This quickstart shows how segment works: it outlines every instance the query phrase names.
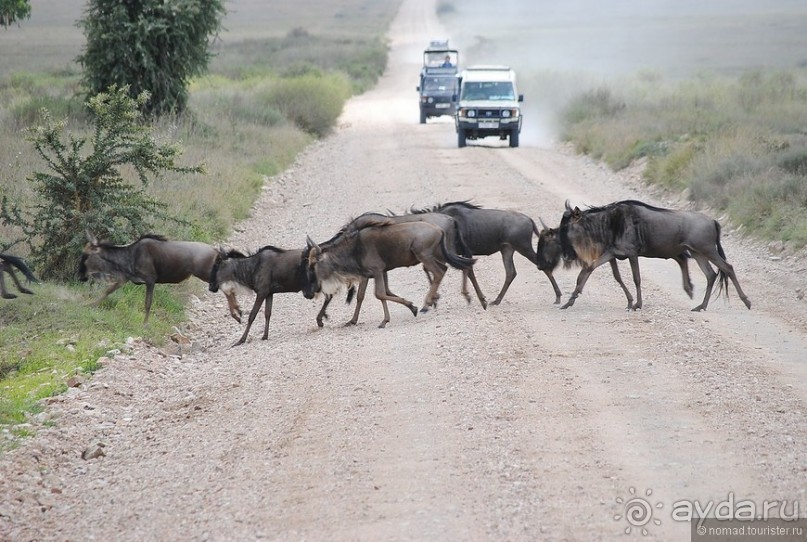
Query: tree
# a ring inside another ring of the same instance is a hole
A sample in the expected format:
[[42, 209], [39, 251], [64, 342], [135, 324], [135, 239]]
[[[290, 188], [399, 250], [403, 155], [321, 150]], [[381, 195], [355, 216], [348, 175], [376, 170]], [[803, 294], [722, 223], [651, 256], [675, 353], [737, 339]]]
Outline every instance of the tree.
[[187, 85], [191, 77], [205, 72], [210, 58], [209, 44], [217, 37], [225, 11], [222, 0], [111, 0], [89, 0], [84, 16], [78, 23], [84, 28], [87, 44], [77, 61], [84, 66], [84, 82], [89, 97], [101, 92], [112, 85], [127, 86], [133, 98], [145, 90], [151, 93], [151, 100], [145, 105], [144, 114], [180, 113], [186, 108], [188, 97]]
[[[4, 196], [0, 205], [0, 220], [20, 228], [31, 251], [32, 261], [42, 277], [64, 280], [74, 279], [78, 261], [84, 243], [86, 229], [108, 236], [111, 241], [121, 242], [148, 232], [154, 219], [170, 219], [163, 212], [166, 205], [149, 196], [145, 191], [151, 177], [166, 171], [186, 173], [203, 171], [202, 166], [184, 167], [176, 165], [175, 160], [181, 151], [178, 145], [158, 143], [143, 123], [140, 111], [150, 96], [144, 90], [135, 100], [129, 97], [129, 89], [114, 87], [94, 97], [87, 103], [94, 120], [90, 150], [83, 151], [88, 139], [68, 135], [67, 142], [62, 141], [67, 121], [54, 121], [47, 110], [42, 110], [43, 123], [29, 130], [28, 137], [48, 166], [49, 173], [38, 172], [29, 177], [39, 198], [31, 211], [22, 209]], [[124, 171], [133, 171], [139, 181], [139, 186], [126, 182]]]
[[30, 18], [31, 11], [30, 0], [0, 0], [0, 27], [6, 28], [24, 18]]

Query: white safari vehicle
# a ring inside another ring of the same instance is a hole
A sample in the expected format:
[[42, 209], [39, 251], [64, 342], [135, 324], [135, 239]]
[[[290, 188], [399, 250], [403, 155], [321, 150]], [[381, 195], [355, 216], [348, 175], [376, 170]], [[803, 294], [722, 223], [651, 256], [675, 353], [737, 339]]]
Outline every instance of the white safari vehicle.
[[455, 118], [455, 125], [458, 138], [458, 147], [465, 147], [466, 140], [495, 136], [502, 140], [509, 139], [509, 147], [518, 147], [522, 121], [520, 104], [523, 100], [523, 95], [518, 94], [515, 72], [507, 66], [473, 66], [462, 71], [460, 77], [460, 90]]

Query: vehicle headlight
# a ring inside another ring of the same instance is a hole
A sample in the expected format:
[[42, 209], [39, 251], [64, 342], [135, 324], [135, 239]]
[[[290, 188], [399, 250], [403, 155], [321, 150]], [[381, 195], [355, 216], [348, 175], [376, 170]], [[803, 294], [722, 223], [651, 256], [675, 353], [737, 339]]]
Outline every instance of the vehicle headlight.
[[506, 110], [502, 110], [501, 114], [502, 118], [507, 118], [511, 117], [511, 112], [512, 111], [504, 109]]
[[433, 97], [429, 97], [428, 99], [428, 103], [430, 103], [430, 104], [434, 102], [434, 98]]
[[469, 109], [465, 111], [467, 117], [471, 118], [475, 118], [477, 115], [477, 114], [476, 110], [470, 109]]

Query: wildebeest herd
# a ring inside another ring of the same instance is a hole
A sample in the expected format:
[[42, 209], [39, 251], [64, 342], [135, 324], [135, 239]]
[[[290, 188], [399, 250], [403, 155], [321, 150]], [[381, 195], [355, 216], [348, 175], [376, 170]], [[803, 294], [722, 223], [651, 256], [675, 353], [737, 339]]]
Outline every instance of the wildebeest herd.
[[[79, 280], [100, 279], [110, 283], [97, 303], [129, 281], [146, 286], [144, 323], [148, 321], [155, 283], [180, 283], [192, 275], [208, 283], [210, 292], [224, 291], [230, 315], [240, 323], [242, 314], [234, 293], [238, 285], [254, 292], [256, 297], [238, 344], [244, 343], [263, 304], [265, 323], [262, 339], [267, 339], [274, 293], [302, 292], [309, 300], [320, 294], [325, 298], [315, 321], [322, 328], [328, 305], [340, 288], [347, 287], [347, 300], [357, 299], [353, 317], [347, 324], [356, 324], [370, 277], [374, 280], [374, 295], [382, 302], [384, 317], [378, 327], [384, 327], [390, 320], [387, 301], [403, 304], [416, 316], [419, 309], [410, 301], [391, 292], [387, 273], [395, 268], [422, 265], [429, 284], [420, 312], [428, 311], [439, 299], [438, 288], [449, 266], [463, 271], [462, 295], [471, 303], [466, 281], [470, 279], [482, 308], [488, 305], [474, 274], [475, 257], [501, 253], [505, 269], [505, 282], [492, 304], [499, 305], [516, 275], [513, 254], [519, 252], [547, 276], [554, 292], [554, 303], [560, 304], [562, 294], [552, 273], [562, 262], [565, 267], [580, 266], [575, 289], [562, 309], [573, 306], [592, 272], [601, 265], [609, 262], [615, 279], [625, 293], [629, 311], [643, 307], [638, 257], [673, 259], [680, 265], [684, 291], [692, 298], [693, 290], [687, 260], [694, 259], [708, 280], [703, 300], [693, 311], [705, 310], [716, 285], [728, 295], [728, 280], [733, 283], [741, 300], [750, 309], [751, 304], [739, 284], [732, 266], [728, 263], [720, 241], [720, 223], [700, 213], [659, 208], [631, 199], [598, 207], [572, 208], [567, 201], [559, 226], [550, 229], [541, 221], [542, 229], [528, 216], [516, 211], [483, 208], [467, 201], [452, 202], [421, 209], [412, 208], [405, 214], [364, 213], [347, 224], [328, 240], [317, 244], [308, 236], [304, 248], [284, 249], [268, 245], [250, 255], [197, 242], [171, 241], [150, 233], [125, 246], [100, 242], [90, 233], [79, 262]], [[37, 280], [21, 259], [0, 254], [0, 287], [5, 298], [15, 297], [7, 293], [1, 274], [7, 272], [22, 292], [31, 293], [21, 286], [11, 268], [16, 267], [30, 280]], [[636, 289], [636, 302], [622, 280], [616, 261], [629, 260]], [[531, 244], [537, 235], [536, 249]]]

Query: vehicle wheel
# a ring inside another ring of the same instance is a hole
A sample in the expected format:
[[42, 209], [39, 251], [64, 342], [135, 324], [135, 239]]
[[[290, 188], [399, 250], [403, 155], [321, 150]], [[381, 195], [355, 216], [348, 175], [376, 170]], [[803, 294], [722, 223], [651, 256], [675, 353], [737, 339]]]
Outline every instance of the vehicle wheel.
[[460, 128], [457, 130], [458, 136], [458, 148], [462, 148], [466, 146], [466, 133], [464, 129]]
[[426, 115], [425, 111], [421, 110], [420, 113], [420, 124], [425, 124], [427, 119], [427, 115]]
[[509, 146], [512, 147], [518, 147], [519, 145], [519, 132], [517, 129], [511, 131], [509, 139]]

